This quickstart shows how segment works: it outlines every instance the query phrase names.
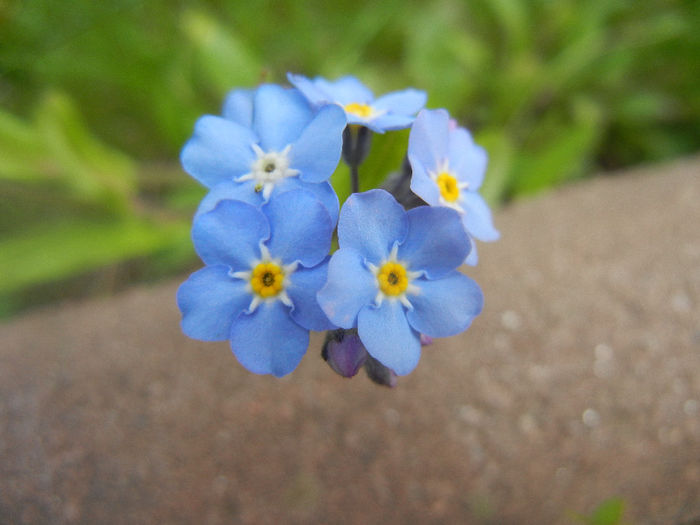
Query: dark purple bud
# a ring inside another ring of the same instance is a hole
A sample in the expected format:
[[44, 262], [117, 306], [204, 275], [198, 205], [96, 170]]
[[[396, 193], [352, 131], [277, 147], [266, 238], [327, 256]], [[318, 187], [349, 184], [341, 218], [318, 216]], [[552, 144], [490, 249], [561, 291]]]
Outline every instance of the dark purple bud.
[[424, 334], [420, 334], [420, 342], [421, 346], [427, 346], [432, 344], [433, 342], [433, 338]]
[[364, 346], [360, 340], [356, 330], [352, 330], [338, 329], [339, 330], [327, 331], [326, 338], [322, 351], [322, 356], [333, 370], [340, 375], [347, 378], [354, 377], [369, 356]]
[[370, 150], [372, 135], [372, 131], [364, 126], [352, 125], [347, 125], [343, 133], [342, 157], [344, 162], [351, 167], [358, 167], [366, 158]]
[[396, 386], [397, 382], [397, 375], [390, 369], [372, 357], [368, 354], [364, 364], [367, 375], [375, 383], [392, 388]]

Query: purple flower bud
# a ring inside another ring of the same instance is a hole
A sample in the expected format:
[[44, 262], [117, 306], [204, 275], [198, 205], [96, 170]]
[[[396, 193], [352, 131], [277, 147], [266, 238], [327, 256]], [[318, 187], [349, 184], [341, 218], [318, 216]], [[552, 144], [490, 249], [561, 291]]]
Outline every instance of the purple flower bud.
[[350, 330], [339, 329], [327, 332], [326, 339], [322, 351], [322, 356], [333, 370], [340, 375], [347, 378], [354, 377], [369, 356], [357, 333], [356, 329]]
[[377, 384], [392, 388], [397, 385], [397, 376], [394, 371], [384, 365], [369, 355], [368, 355], [364, 364], [366, 373], [371, 380]]
[[424, 334], [420, 334], [420, 340], [421, 346], [427, 346], [432, 344], [433, 342], [433, 338], [429, 336]]

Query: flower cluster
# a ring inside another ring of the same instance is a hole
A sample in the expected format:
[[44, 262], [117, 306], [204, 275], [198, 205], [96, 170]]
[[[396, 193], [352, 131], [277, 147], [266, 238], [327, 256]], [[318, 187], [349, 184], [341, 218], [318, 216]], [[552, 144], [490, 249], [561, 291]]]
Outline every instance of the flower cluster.
[[[193, 136], [180, 153], [184, 170], [209, 189], [194, 217], [192, 232], [193, 245], [205, 266], [191, 275], [178, 290], [177, 301], [182, 314], [182, 329], [187, 336], [204, 341], [229, 341], [234, 355], [245, 368], [256, 373], [283, 376], [294, 370], [307, 350], [310, 331], [328, 331], [322, 354], [334, 371], [350, 378], [363, 366], [374, 382], [394, 386], [397, 375], [409, 374], [417, 365], [422, 347], [433, 339], [463, 332], [482, 309], [484, 296], [476, 283], [457, 269], [464, 262], [476, 264], [475, 239], [487, 241], [498, 239], [487, 205], [477, 192], [483, 180], [487, 160], [484, 150], [442, 110], [425, 110], [426, 94], [413, 88], [377, 97], [354, 77], [344, 77], [334, 82], [288, 74], [291, 88], [268, 84], [252, 89], [233, 90], [226, 99], [221, 116], [204, 115], [196, 122]], [[369, 145], [370, 134], [411, 127], [402, 180], [395, 187], [351, 194], [339, 211], [339, 200], [329, 180], [342, 157], [356, 177]], [[422, 205], [410, 208], [399, 196], [409, 194]], [[334, 234], [339, 248], [330, 254]]]

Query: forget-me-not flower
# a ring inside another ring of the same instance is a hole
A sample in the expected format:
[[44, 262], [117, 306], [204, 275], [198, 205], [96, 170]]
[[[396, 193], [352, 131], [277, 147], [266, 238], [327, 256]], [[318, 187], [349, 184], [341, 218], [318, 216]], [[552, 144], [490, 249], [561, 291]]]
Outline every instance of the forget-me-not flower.
[[339, 163], [342, 146], [342, 132], [346, 125], [345, 113], [334, 105], [315, 110], [299, 91], [275, 85], [263, 85], [254, 90], [236, 90], [227, 97], [221, 117], [209, 115], [201, 117], [195, 125], [194, 134], [181, 151], [181, 161], [185, 171], [211, 190], [199, 206], [198, 214], [210, 211], [221, 199], [235, 199], [258, 205], [268, 201], [273, 194], [301, 188], [311, 192], [322, 202], [335, 222], [338, 212], [338, 199], [328, 180]]
[[420, 357], [421, 333], [431, 337], [446, 337], [462, 332], [481, 311], [483, 303], [482, 292], [475, 282], [456, 270], [468, 254], [470, 242], [457, 213], [450, 208], [422, 206], [407, 211], [385, 190], [371, 190], [364, 193], [350, 195], [341, 210], [338, 227], [339, 248], [333, 255], [329, 264], [328, 281], [318, 293], [320, 306], [332, 322], [342, 328], [357, 328], [360, 339], [370, 355], [399, 375], [407, 374], [415, 368]]
[[317, 77], [313, 80], [301, 75], [288, 73], [287, 77], [290, 83], [299, 89], [314, 106], [319, 107], [329, 104], [339, 104], [346, 112], [348, 124], [361, 125], [379, 133], [391, 130], [403, 129], [409, 127], [413, 121], [417, 112], [424, 107], [427, 97], [425, 92], [414, 89], [407, 89], [386, 94], [375, 99], [373, 92], [353, 76], [345, 76], [335, 81], [329, 81], [321, 77]]
[[[411, 190], [431, 206], [445, 206], [454, 209], [461, 215], [464, 226], [470, 236], [483, 241], [496, 241], [499, 237], [499, 232], [494, 228], [489, 207], [477, 191], [481, 186], [487, 166], [487, 155], [484, 149], [475, 143], [467, 130], [451, 124], [448, 113], [444, 110], [423, 110], [418, 114], [409, 134], [408, 156], [412, 169]], [[473, 265], [477, 262], [476, 248], [474, 246], [466, 262]]]
[[193, 274], [178, 290], [177, 301], [182, 314], [182, 328], [185, 334], [195, 339], [210, 341], [229, 340], [234, 354], [244, 367], [255, 373], [283, 376], [295, 369], [305, 352], [309, 342], [309, 330], [325, 330], [334, 328], [320, 308], [315, 295], [327, 279], [328, 255], [334, 225], [326, 209], [314, 195], [301, 189], [278, 194], [261, 208], [242, 201], [222, 200], [211, 210], [196, 217], [193, 226], [192, 237], [196, 251], [206, 266]]

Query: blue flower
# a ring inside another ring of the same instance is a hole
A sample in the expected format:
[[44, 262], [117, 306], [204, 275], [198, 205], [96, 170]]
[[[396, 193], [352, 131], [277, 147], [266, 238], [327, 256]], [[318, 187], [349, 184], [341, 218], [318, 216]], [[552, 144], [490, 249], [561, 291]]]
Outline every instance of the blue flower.
[[337, 104], [343, 107], [346, 113], [348, 123], [365, 126], [380, 134], [389, 130], [395, 130], [409, 127], [413, 121], [415, 115], [425, 104], [427, 96], [425, 92], [414, 89], [408, 89], [387, 94], [375, 99], [373, 94], [367, 87], [354, 77], [346, 76], [332, 82], [319, 77], [312, 80], [300, 75], [288, 73], [287, 77], [290, 83], [299, 89], [313, 105], [318, 107], [330, 104]]
[[[483, 241], [493, 241], [499, 238], [499, 232], [494, 228], [489, 207], [477, 191], [483, 182], [487, 163], [487, 155], [484, 149], [474, 143], [468, 131], [451, 123], [448, 113], [444, 110], [423, 110], [418, 114], [409, 134], [408, 156], [412, 169], [411, 190], [428, 204], [434, 206], [446, 206], [455, 210], [461, 215], [464, 226], [470, 236]], [[465, 262], [475, 265], [478, 259], [475, 246]]]
[[193, 274], [178, 289], [177, 301], [182, 314], [182, 328], [185, 334], [195, 339], [210, 341], [229, 340], [233, 351], [240, 363], [249, 370], [256, 373], [283, 376], [295, 369], [305, 352], [309, 342], [309, 330], [325, 330], [334, 328], [317, 304], [316, 294], [327, 279], [328, 255], [333, 228], [333, 224], [324, 206], [310, 193], [298, 189], [280, 194], [259, 208], [243, 201], [222, 200], [212, 210], [201, 214], [194, 221], [192, 235], [195, 249], [206, 266]]
[[406, 212], [389, 193], [383, 190], [371, 190], [364, 193], [351, 195], [342, 208], [338, 226], [339, 249], [333, 255], [329, 264], [328, 281], [318, 294], [319, 304], [330, 320], [341, 328], [357, 328], [360, 339], [370, 355], [400, 375], [410, 373], [419, 362], [421, 344], [420, 333], [432, 337], [446, 337], [462, 332], [482, 309], [483, 297], [477, 283], [455, 270], [468, 254], [470, 243], [457, 212], [449, 208], [421, 206]]
[[328, 180], [339, 163], [342, 146], [342, 132], [346, 125], [345, 115], [338, 107], [330, 106], [314, 111], [299, 91], [275, 85], [263, 85], [255, 90], [235, 90], [226, 99], [222, 117], [207, 115], [200, 118], [196, 123], [193, 137], [186, 143], [181, 153], [181, 161], [185, 171], [211, 190], [199, 206], [198, 214], [211, 210], [222, 199], [239, 200], [257, 205], [267, 202], [273, 194], [300, 188], [312, 192], [324, 204], [334, 223], [338, 213], [338, 199]]

